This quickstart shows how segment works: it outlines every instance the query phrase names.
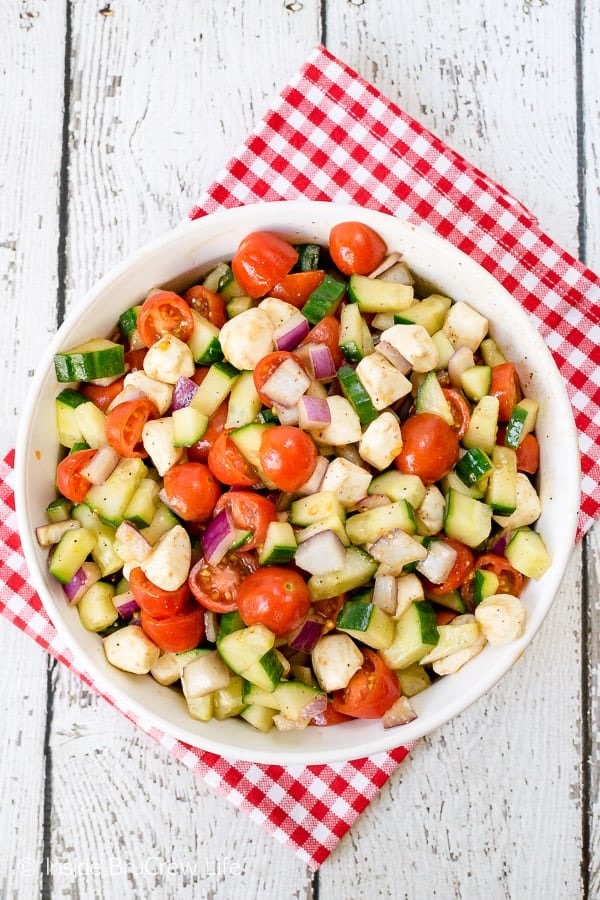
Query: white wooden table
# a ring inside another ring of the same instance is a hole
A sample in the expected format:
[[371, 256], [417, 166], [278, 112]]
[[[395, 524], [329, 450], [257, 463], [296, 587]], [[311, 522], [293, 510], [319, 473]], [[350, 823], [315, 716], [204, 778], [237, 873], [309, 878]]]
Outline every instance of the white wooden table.
[[[120, 258], [178, 222], [317, 42], [322, 41], [410, 113], [516, 194], [560, 243], [600, 270], [600, 96], [600, 5], [594, 0], [263, 0], [114, 0], [0, 0], [0, 250], [2, 371], [0, 452], [14, 444], [18, 417], [31, 372], [65, 311]], [[600, 896], [598, 641], [600, 632], [598, 528], [576, 552], [552, 612], [529, 652], [493, 691], [456, 720], [424, 740], [316, 875], [182, 767], [4, 621], [0, 622], [0, 897], [165, 898], [373, 898], [555, 898], [559, 900]], [[196, 881], [185, 874], [190, 862], [199, 867]]]

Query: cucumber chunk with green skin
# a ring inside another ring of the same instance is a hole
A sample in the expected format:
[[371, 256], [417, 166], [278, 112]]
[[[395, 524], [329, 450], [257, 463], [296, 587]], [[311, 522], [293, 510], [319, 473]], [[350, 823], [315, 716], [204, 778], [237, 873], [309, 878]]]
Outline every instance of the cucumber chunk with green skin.
[[228, 411], [225, 427], [226, 430], [238, 428], [250, 423], [254, 420], [261, 410], [262, 404], [255, 385], [252, 371], [242, 371], [232, 387], [229, 398]]
[[212, 364], [209, 371], [191, 400], [190, 406], [195, 409], [210, 417], [230, 393], [240, 373], [237, 369], [227, 363], [218, 361]]
[[63, 389], [55, 399], [57, 430], [61, 445], [71, 449], [78, 443], [84, 443], [83, 435], [75, 413], [78, 406], [88, 402], [88, 398], [73, 389]]
[[477, 547], [490, 535], [492, 523], [492, 510], [490, 506], [480, 501], [452, 489], [448, 492], [444, 526], [444, 530], [447, 536], [460, 541], [470, 547]]
[[383, 495], [394, 501], [406, 500], [414, 510], [420, 507], [426, 495], [426, 488], [419, 476], [401, 473], [396, 471], [389, 471], [376, 476], [372, 480], [367, 491], [368, 495]]
[[259, 557], [259, 563], [262, 565], [279, 565], [287, 563], [293, 558], [297, 548], [296, 538], [292, 526], [287, 522], [271, 522], [268, 526], [263, 548]]
[[492, 471], [493, 465], [487, 454], [478, 448], [470, 448], [455, 465], [455, 472], [466, 486], [470, 487], [478, 482], [485, 476]]
[[124, 520], [131, 522], [134, 526], [141, 529], [149, 526], [153, 519], [157, 509], [158, 502], [159, 484], [151, 478], [144, 478], [133, 495], [123, 514]]
[[396, 324], [417, 324], [423, 326], [431, 336], [441, 330], [447, 313], [451, 305], [451, 300], [441, 295], [431, 295], [420, 302], [411, 304], [406, 310], [393, 316]]
[[320, 263], [321, 247], [316, 244], [308, 243], [304, 244], [295, 245], [295, 249], [298, 254], [298, 259], [293, 269], [294, 272], [303, 272], [317, 270], [320, 268]]
[[173, 441], [175, 447], [190, 447], [202, 438], [206, 430], [208, 423], [208, 416], [204, 413], [192, 406], [188, 406], [173, 411], [172, 415], [173, 421]]
[[217, 644], [217, 648], [224, 662], [237, 674], [241, 674], [259, 662], [273, 647], [275, 640], [275, 635], [263, 626], [258, 624], [246, 628], [234, 631], [222, 638]]
[[476, 405], [472, 412], [470, 422], [466, 432], [462, 439], [463, 446], [468, 449], [478, 447], [490, 455], [495, 445], [498, 425], [499, 401], [495, 396], [485, 395]]
[[535, 400], [528, 398], [524, 398], [514, 407], [507, 425], [504, 443], [507, 447], [517, 449], [525, 437], [534, 430], [536, 424], [539, 405]]
[[451, 488], [475, 499], [484, 499], [487, 485], [486, 479], [482, 480], [481, 484], [477, 483], [470, 486], [465, 485], [454, 469], [445, 475], [440, 484], [442, 492], [446, 497]]
[[505, 363], [507, 361], [505, 357], [494, 340], [488, 337], [483, 340], [479, 348], [485, 364], [491, 367]]
[[378, 414], [373, 404], [369, 395], [358, 377], [354, 371], [350, 366], [343, 366], [338, 370], [337, 375], [340, 385], [344, 394], [358, 414], [359, 419], [362, 425], [368, 424], [372, 421], [377, 418]]
[[237, 610], [231, 612], [222, 614], [220, 618], [219, 629], [217, 634], [216, 643], [219, 644], [228, 634], [245, 628], [246, 626]]
[[427, 600], [422, 600], [411, 604], [396, 623], [394, 637], [391, 645], [380, 653], [388, 666], [393, 669], [403, 669], [416, 663], [437, 644], [439, 637], [435, 610]]
[[202, 280], [202, 285], [208, 289], [216, 293], [223, 287], [230, 282], [233, 277], [232, 271], [228, 263], [223, 261], [217, 264]]
[[357, 274], [352, 274], [348, 284], [348, 298], [350, 302], [357, 303], [361, 312], [380, 313], [395, 313], [406, 309], [412, 304], [414, 297], [414, 291], [412, 286], [384, 281]]
[[141, 305], [136, 305], [127, 310], [120, 315], [118, 321], [119, 328], [124, 339], [128, 340], [137, 327], [138, 316], [141, 309]]
[[49, 569], [50, 573], [62, 583], [68, 583], [83, 564], [91, 552], [96, 543], [96, 533], [86, 528], [79, 528], [64, 533], [52, 553]]
[[477, 402], [489, 392], [491, 384], [491, 366], [483, 365], [485, 366], [472, 366], [466, 369], [461, 373], [460, 378], [462, 388], [466, 396], [472, 401]]
[[240, 297], [245, 296], [245, 292], [236, 280], [231, 272], [231, 276], [224, 275], [219, 284], [219, 294], [225, 301], [230, 302], [235, 299]]
[[440, 625], [438, 629], [439, 639], [436, 645], [419, 660], [422, 665], [430, 664], [451, 654], [465, 649], [477, 642], [481, 636], [481, 631], [477, 621], [468, 621], [457, 624], [451, 623], [447, 625]]
[[271, 426], [263, 423], [250, 423], [228, 433], [230, 438], [247, 461], [255, 470], [265, 485], [271, 489], [276, 489], [274, 483], [267, 477], [262, 468], [260, 460], [260, 450], [262, 439], [265, 433]]
[[276, 687], [280, 680], [283, 670], [283, 666], [280, 660], [273, 650], [268, 650], [262, 657], [240, 673], [243, 678], [260, 688], [268, 692], [272, 692]]
[[515, 511], [517, 503], [517, 462], [516, 451], [508, 447], [495, 446], [492, 455], [493, 468], [488, 483], [486, 495], [486, 503], [491, 506], [495, 514], [504, 516], [510, 515]]
[[516, 531], [509, 542], [505, 550], [505, 556], [514, 568], [522, 574], [536, 580], [540, 579], [551, 566], [552, 560], [541, 535], [528, 528], [524, 528]]
[[406, 500], [401, 500], [353, 515], [347, 519], [345, 528], [350, 541], [355, 544], [372, 544], [389, 531], [399, 529], [413, 536], [416, 532], [416, 521], [412, 507]]
[[46, 515], [50, 523], [55, 523], [67, 520], [70, 516], [73, 504], [69, 500], [63, 497], [60, 497], [50, 502], [46, 508]]
[[454, 426], [454, 420], [450, 406], [443, 392], [442, 388], [435, 372], [429, 372], [424, 379], [418, 390], [416, 401], [416, 413], [428, 412], [437, 415], [446, 421], [449, 426]]
[[113, 601], [115, 590], [112, 584], [98, 580], [87, 591], [77, 605], [79, 615], [81, 623], [86, 630], [94, 632], [103, 632], [118, 621], [119, 615]]
[[223, 355], [219, 339], [219, 329], [206, 319], [194, 310], [191, 310], [194, 325], [191, 337], [188, 342], [191, 351], [195, 362], [200, 365], [210, 365], [223, 359]]
[[250, 704], [244, 708], [240, 714], [241, 718], [258, 730], [263, 733], [267, 733], [273, 728], [273, 718], [279, 710], [255, 704]]
[[336, 623], [336, 629], [345, 633], [373, 649], [380, 650], [387, 649], [393, 641], [395, 630], [394, 620], [387, 614], [372, 603], [353, 599], [346, 602], [338, 615]]
[[484, 599], [497, 593], [499, 588], [499, 578], [492, 570], [476, 569], [474, 573], [472, 585], [473, 589], [473, 606], [477, 607]]
[[179, 518], [160, 500], [157, 505], [156, 510], [149, 525], [141, 531], [142, 535], [153, 545], [168, 531], [180, 522]]
[[191, 698], [186, 701], [190, 717], [200, 721], [207, 722], [213, 718], [214, 710], [214, 703], [213, 694], [209, 694], [202, 697], [195, 698]]
[[84, 501], [89, 508], [99, 516], [102, 521], [109, 525], [116, 527], [123, 521], [126, 509], [147, 473], [147, 468], [140, 458], [122, 458], [106, 481], [101, 485], [93, 485], [85, 496]]
[[431, 685], [431, 680], [426, 669], [417, 663], [414, 663], [406, 668], [398, 671], [397, 673], [402, 695], [409, 698], [419, 693]]
[[345, 357], [352, 362], [358, 362], [366, 355], [374, 351], [374, 346], [370, 332], [361, 314], [357, 304], [347, 304], [342, 310], [340, 316], [340, 330], [339, 345]]
[[56, 377], [58, 382], [88, 382], [96, 379], [121, 375], [124, 371], [124, 346], [103, 338], [95, 338], [66, 351], [61, 352], [55, 355], [54, 360]]
[[368, 582], [374, 575], [378, 567], [378, 563], [365, 551], [357, 547], [350, 546], [346, 550], [346, 561], [343, 569], [323, 575], [312, 575], [308, 582], [309, 593], [312, 602], [330, 598], [362, 586]]
[[438, 605], [461, 614], [466, 612], [466, 605], [459, 591], [457, 590], [453, 590], [444, 594], [438, 595], [432, 595], [425, 591], [426, 598], [432, 601]]
[[239, 715], [245, 709], [245, 704], [242, 697], [243, 678], [233, 675], [230, 679], [229, 686], [215, 690], [213, 694], [214, 708], [214, 718], [220, 721]]
[[311, 325], [315, 325], [326, 316], [334, 314], [338, 307], [346, 290], [346, 283], [326, 274], [320, 284], [311, 294], [302, 308], [302, 313]]
[[238, 297], [235, 297], [227, 303], [226, 310], [228, 319], [231, 319], [253, 307], [253, 301], [249, 296], [243, 295]]
[[345, 509], [334, 493], [329, 491], [322, 491], [294, 501], [290, 506], [290, 524], [300, 526], [308, 526], [333, 516], [343, 523], [347, 517]]

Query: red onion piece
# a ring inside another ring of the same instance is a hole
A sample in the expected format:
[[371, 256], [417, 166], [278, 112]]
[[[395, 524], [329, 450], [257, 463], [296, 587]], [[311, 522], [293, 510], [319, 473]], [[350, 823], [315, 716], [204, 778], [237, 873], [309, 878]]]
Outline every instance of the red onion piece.
[[395, 368], [399, 370], [401, 374], [406, 375], [412, 370], [412, 364], [390, 343], [382, 338], [377, 345], [377, 351], [392, 364]]
[[300, 428], [307, 430], [321, 429], [331, 423], [331, 412], [326, 399], [303, 395], [298, 402], [299, 424]]
[[174, 387], [170, 410], [171, 412], [189, 406], [191, 401], [198, 389], [198, 385], [191, 379], [182, 375], [178, 379]]
[[69, 582], [62, 586], [69, 604], [74, 605], [79, 602], [90, 587], [101, 578], [101, 574], [97, 565], [92, 562], [85, 562], [75, 574]]
[[324, 344], [311, 344], [309, 347], [309, 362], [313, 373], [313, 377], [318, 381], [324, 381], [333, 379], [336, 375], [336, 371], [335, 364], [330, 349]]
[[505, 550], [508, 543], [510, 539], [511, 534], [509, 530], [503, 531], [494, 543], [491, 548], [491, 552], [500, 556], [504, 556]]
[[310, 654], [314, 648], [322, 633], [323, 624], [315, 619], [307, 618], [303, 624], [293, 632], [291, 637], [288, 641], [288, 646], [295, 650]]
[[382, 723], [384, 728], [388, 728], [406, 724], [416, 719], [417, 715], [409, 701], [405, 696], [401, 696], [384, 714], [382, 718]]
[[311, 537], [298, 546], [294, 557], [296, 565], [313, 575], [322, 575], [343, 569], [346, 561], [346, 551], [340, 539], [333, 531], [326, 529]]
[[111, 446], [103, 446], [98, 449], [89, 464], [81, 472], [82, 476], [88, 480], [92, 485], [102, 485], [114, 470], [120, 459], [119, 453]]
[[208, 525], [202, 537], [202, 542], [205, 559], [211, 565], [218, 565], [224, 557], [231, 546], [237, 538], [237, 532], [231, 516], [227, 509], [222, 509]]
[[385, 495], [375, 494], [363, 498], [356, 503], [356, 509], [360, 512], [391, 504], [391, 500]]
[[314, 471], [310, 478], [298, 489], [296, 493], [301, 496], [309, 496], [314, 493], [317, 493], [320, 489], [329, 465], [329, 461], [324, 456], [318, 456]]
[[131, 591], [128, 591], [121, 594], [115, 595], [113, 599], [114, 604], [121, 618], [126, 619], [132, 619], [133, 615], [138, 612], [140, 608]]
[[307, 718], [310, 719], [322, 713], [326, 709], [327, 703], [327, 697], [325, 693], [316, 696], [303, 708], [301, 714], [303, 719]]
[[278, 350], [289, 351], [294, 350], [307, 335], [310, 330], [310, 325], [307, 319], [299, 312], [285, 321], [280, 325], [276, 327], [273, 333], [273, 339]]

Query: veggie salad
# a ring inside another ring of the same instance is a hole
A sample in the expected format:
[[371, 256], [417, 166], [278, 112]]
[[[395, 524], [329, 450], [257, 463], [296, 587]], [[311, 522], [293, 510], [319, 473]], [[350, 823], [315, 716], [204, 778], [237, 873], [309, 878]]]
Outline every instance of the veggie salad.
[[118, 668], [182, 690], [191, 717], [204, 721], [239, 716], [263, 732], [336, 724], [354, 718], [380, 718], [385, 728], [416, 718], [409, 699], [440, 677], [456, 672], [487, 645], [502, 646], [522, 635], [527, 614], [519, 596], [527, 578], [541, 578], [551, 561], [541, 535], [532, 528], [542, 511], [535, 485], [540, 453], [535, 431], [538, 403], [523, 394], [516, 369], [489, 334], [489, 321], [467, 303], [437, 294], [421, 295], [399, 252], [390, 252], [377, 232], [356, 221], [333, 227], [327, 247], [291, 243], [271, 232], [255, 232], [244, 238], [231, 261], [222, 261], [182, 295], [158, 288], [122, 314], [111, 338], [96, 337], [55, 357], [57, 429], [66, 453], [55, 471], [58, 493], [37, 533], [39, 545], [49, 548], [49, 571], [63, 586], [67, 602], [76, 605], [83, 627], [100, 635], [107, 660]]

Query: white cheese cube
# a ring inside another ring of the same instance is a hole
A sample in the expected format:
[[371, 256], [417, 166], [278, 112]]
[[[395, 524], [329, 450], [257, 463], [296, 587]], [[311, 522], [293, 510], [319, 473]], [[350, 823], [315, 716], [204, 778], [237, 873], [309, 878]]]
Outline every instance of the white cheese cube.
[[411, 382], [394, 366], [377, 351], [361, 359], [356, 368], [356, 374], [369, 395], [375, 409], [380, 410], [384, 409], [410, 393], [412, 388]]
[[148, 579], [154, 584], [166, 591], [174, 591], [183, 585], [188, 578], [191, 560], [191, 541], [186, 529], [180, 525], [176, 525], [164, 534], [154, 546], [146, 558], [141, 562], [140, 567]]
[[438, 488], [434, 485], [427, 485], [425, 492], [425, 496], [421, 504], [415, 512], [417, 523], [417, 532], [423, 536], [434, 535], [442, 530], [444, 520], [446, 504], [444, 496]]
[[399, 422], [391, 412], [384, 412], [366, 427], [359, 444], [358, 451], [361, 457], [369, 464], [380, 470], [386, 469], [399, 454], [403, 444]]
[[174, 465], [180, 461], [183, 455], [183, 448], [174, 447], [174, 430], [172, 416], [148, 421], [144, 426], [142, 432], [142, 440], [144, 448], [148, 454], [161, 477]]
[[318, 443], [338, 446], [357, 442], [361, 439], [362, 433], [359, 416], [349, 401], [341, 396], [332, 396], [327, 398], [332, 422], [319, 432], [314, 432], [313, 436]]
[[497, 594], [484, 599], [475, 609], [475, 617], [484, 635], [492, 646], [503, 646], [521, 637], [524, 631], [526, 618], [526, 611], [520, 600], [515, 596], [508, 594]]
[[455, 349], [464, 346], [473, 351], [477, 350], [481, 342], [488, 332], [489, 323], [487, 319], [462, 300], [450, 307], [442, 329]]
[[320, 490], [333, 492], [345, 508], [353, 509], [358, 501], [366, 496], [368, 488], [372, 478], [371, 474], [366, 470], [345, 459], [338, 457], [329, 464], [321, 486]]
[[108, 662], [115, 667], [123, 671], [141, 675], [146, 674], [156, 665], [160, 656], [160, 649], [147, 636], [141, 627], [134, 625], [129, 625], [107, 636], [103, 641], [103, 648]]
[[534, 487], [527, 476], [519, 472], [516, 477], [516, 510], [509, 516], [493, 515], [494, 520], [504, 528], [512, 530], [526, 526], [536, 521], [541, 514], [541, 501]]
[[263, 312], [269, 317], [274, 329], [285, 323], [290, 319], [298, 314], [298, 309], [291, 304], [279, 299], [272, 297], [267, 297], [260, 302], [257, 308]]
[[397, 590], [396, 597], [396, 608], [393, 614], [393, 619], [399, 619], [413, 602], [419, 602], [424, 600], [424, 592], [423, 585], [419, 577], [415, 573], [411, 573], [400, 576], [396, 579]]
[[274, 326], [268, 315], [263, 311], [257, 308], [251, 308], [241, 313], [224, 324], [218, 336], [225, 359], [235, 367], [241, 370], [253, 370], [261, 359], [274, 349], [273, 336]]
[[130, 387], [142, 391], [156, 406], [160, 415], [164, 414], [170, 407], [172, 399], [173, 387], [170, 385], [149, 377], [143, 370], [138, 370], [125, 375], [124, 385], [125, 389]]
[[190, 377], [194, 375], [195, 365], [192, 353], [189, 346], [175, 336], [167, 333], [150, 347], [144, 358], [143, 365], [144, 371], [149, 377], [165, 383], [174, 385], [180, 377]]
[[439, 353], [436, 345], [425, 328], [421, 325], [403, 324], [397, 324], [382, 332], [377, 351], [390, 361], [396, 367], [402, 369], [402, 360], [406, 360], [415, 372], [427, 372], [437, 367], [439, 360]]

